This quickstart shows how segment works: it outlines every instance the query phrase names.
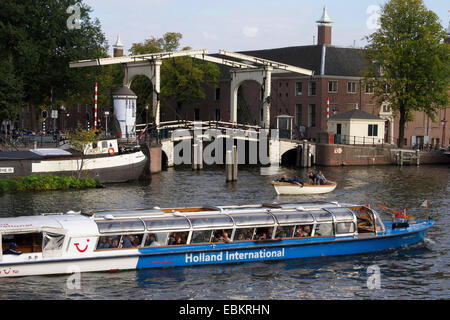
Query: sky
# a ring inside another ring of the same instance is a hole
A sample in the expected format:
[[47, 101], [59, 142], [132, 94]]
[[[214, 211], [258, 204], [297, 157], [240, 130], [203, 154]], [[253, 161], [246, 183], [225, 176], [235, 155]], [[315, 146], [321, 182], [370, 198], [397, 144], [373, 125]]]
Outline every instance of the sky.
[[[317, 21], [322, 15], [323, 7], [327, 6], [329, 16], [333, 22], [332, 45], [361, 47], [365, 45], [364, 37], [375, 31], [376, 11], [377, 7], [383, 4], [385, 0], [329, 0], [325, 1], [303, 0], [139, 0], [85, 0], [84, 2], [92, 8], [91, 16], [99, 19], [111, 49], [119, 34], [124, 47], [124, 54], [130, 54], [128, 51], [133, 43], [141, 42], [152, 37], [158, 38], [167, 32], [178, 32], [182, 34], [181, 47], [189, 46], [195, 49], [207, 49], [209, 53], [216, 53], [221, 49], [232, 51], [239, 51], [265, 49], [294, 46], [311, 45], [317, 38]], [[439, 0], [424, 0], [426, 7], [438, 15], [441, 23], [446, 29], [449, 25], [450, 7], [449, 1]]]

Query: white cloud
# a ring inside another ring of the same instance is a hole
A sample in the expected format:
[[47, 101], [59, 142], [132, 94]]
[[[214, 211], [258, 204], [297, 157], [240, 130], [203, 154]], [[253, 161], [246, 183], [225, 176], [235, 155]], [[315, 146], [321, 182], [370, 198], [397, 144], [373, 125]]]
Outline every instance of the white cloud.
[[245, 26], [244, 28], [243, 26], [242, 32], [244, 35], [251, 38], [256, 37], [256, 36], [258, 33], [258, 28], [256, 27]]

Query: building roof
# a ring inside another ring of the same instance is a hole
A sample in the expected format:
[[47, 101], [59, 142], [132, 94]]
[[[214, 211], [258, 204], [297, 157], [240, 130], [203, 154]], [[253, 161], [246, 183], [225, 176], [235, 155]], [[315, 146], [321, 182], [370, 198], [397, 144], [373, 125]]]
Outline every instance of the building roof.
[[132, 96], [137, 97], [135, 93], [129, 88], [127, 86], [123, 86], [117, 90], [114, 94], [114, 96]]
[[[270, 60], [314, 71], [315, 75], [339, 76], [350, 77], [363, 77], [362, 71], [365, 69], [365, 61], [363, 55], [363, 50], [358, 48], [343, 47], [339, 47], [328, 45], [311, 45], [307, 46], [300, 46], [279, 48], [247, 51], [241, 51], [240, 53], [252, 56]], [[229, 67], [225, 66], [219, 66], [222, 71], [222, 78], [229, 78]], [[219, 54], [212, 55], [218, 57], [224, 57]], [[233, 58], [226, 57], [232, 61]]]
[[384, 120], [379, 117], [369, 113], [363, 111], [359, 109], [354, 109], [340, 114], [338, 114], [330, 118], [330, 120], [349, 120], [353, 119], [362, 120]]
[[123, 48], [123, 45], [120, 38], [120, 34], [119, 36], [118, 34], [116, 42], [113, 46], [115, 48]]
[[329, 18], [326, 5], [324, 7], [322, 17], [317, 21], [316, 22], [320, 24], [324, 24], [324, 25], [333, 23], [333, 21]]

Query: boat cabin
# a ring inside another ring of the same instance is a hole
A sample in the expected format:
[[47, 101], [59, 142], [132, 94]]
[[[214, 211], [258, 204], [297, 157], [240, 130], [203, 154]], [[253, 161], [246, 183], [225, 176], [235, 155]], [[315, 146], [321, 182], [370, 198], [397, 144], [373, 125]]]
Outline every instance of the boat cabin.
[[254, 206], [239, 206], [165, 209], [155, 208], [148, 210], [123, 210], [78, 214], [49, 215], [41, 216], [6, 218], [0, 218], [0, 245], [2, 249], [0, 259], [12, 261], [14, 254], [6, 252], [14, 242], [16, 251], [22, 252], [21, 259], [34, 259], [58, 257], [65, 254], [72, 256], [87, 253], [95, 254], [120, 249], [131, 249], [160, 246], [194, 245], [245, 242], [279, 241], [304, 238], [374, 236], [386, 230], [376, 211], [364, 206], [349, 206], [322, 202], [315, 203], [278, 204], [274, 203]]

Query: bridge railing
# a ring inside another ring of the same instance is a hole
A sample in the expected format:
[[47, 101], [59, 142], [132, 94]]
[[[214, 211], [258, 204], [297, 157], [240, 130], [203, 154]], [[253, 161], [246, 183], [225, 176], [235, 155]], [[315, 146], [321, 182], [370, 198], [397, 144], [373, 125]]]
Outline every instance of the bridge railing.
[[155, 124], [149, 124], [148, 126], [145, 124], [136, 124], [136, 133], [138, 137], [143, 136], [147, 130], [147, 128], [152, 128], [157, 131], [157, 134], [155, 132], [151, 135], [157, 135], [160, 140], [170, 138], [173, 131], [181, 129], [192, 130], [201, 130], [216, 129], [221, 130], [224, 132], [227, 130], [242, 130], [246, 136], [248, 132], [258, 132], [261, 130], [261, 126], [257, 126], [242, 124], [238, 124], [229, 122], [219, 121], [195, 121], [177, 120], [172, 121], [168, 121], [159, 123], [157, 130]]
[[334, 135], [327, 135], [325, 140], [323, 136], [319, 135], [319, 143], [338, 144], [348, 145], [369, 146], [379, 146], [383, 147], [386, 143], [384, 139], [381, 139], [377, 137], [364, 137], [359, 136], [343, 135], [336, 134]]

